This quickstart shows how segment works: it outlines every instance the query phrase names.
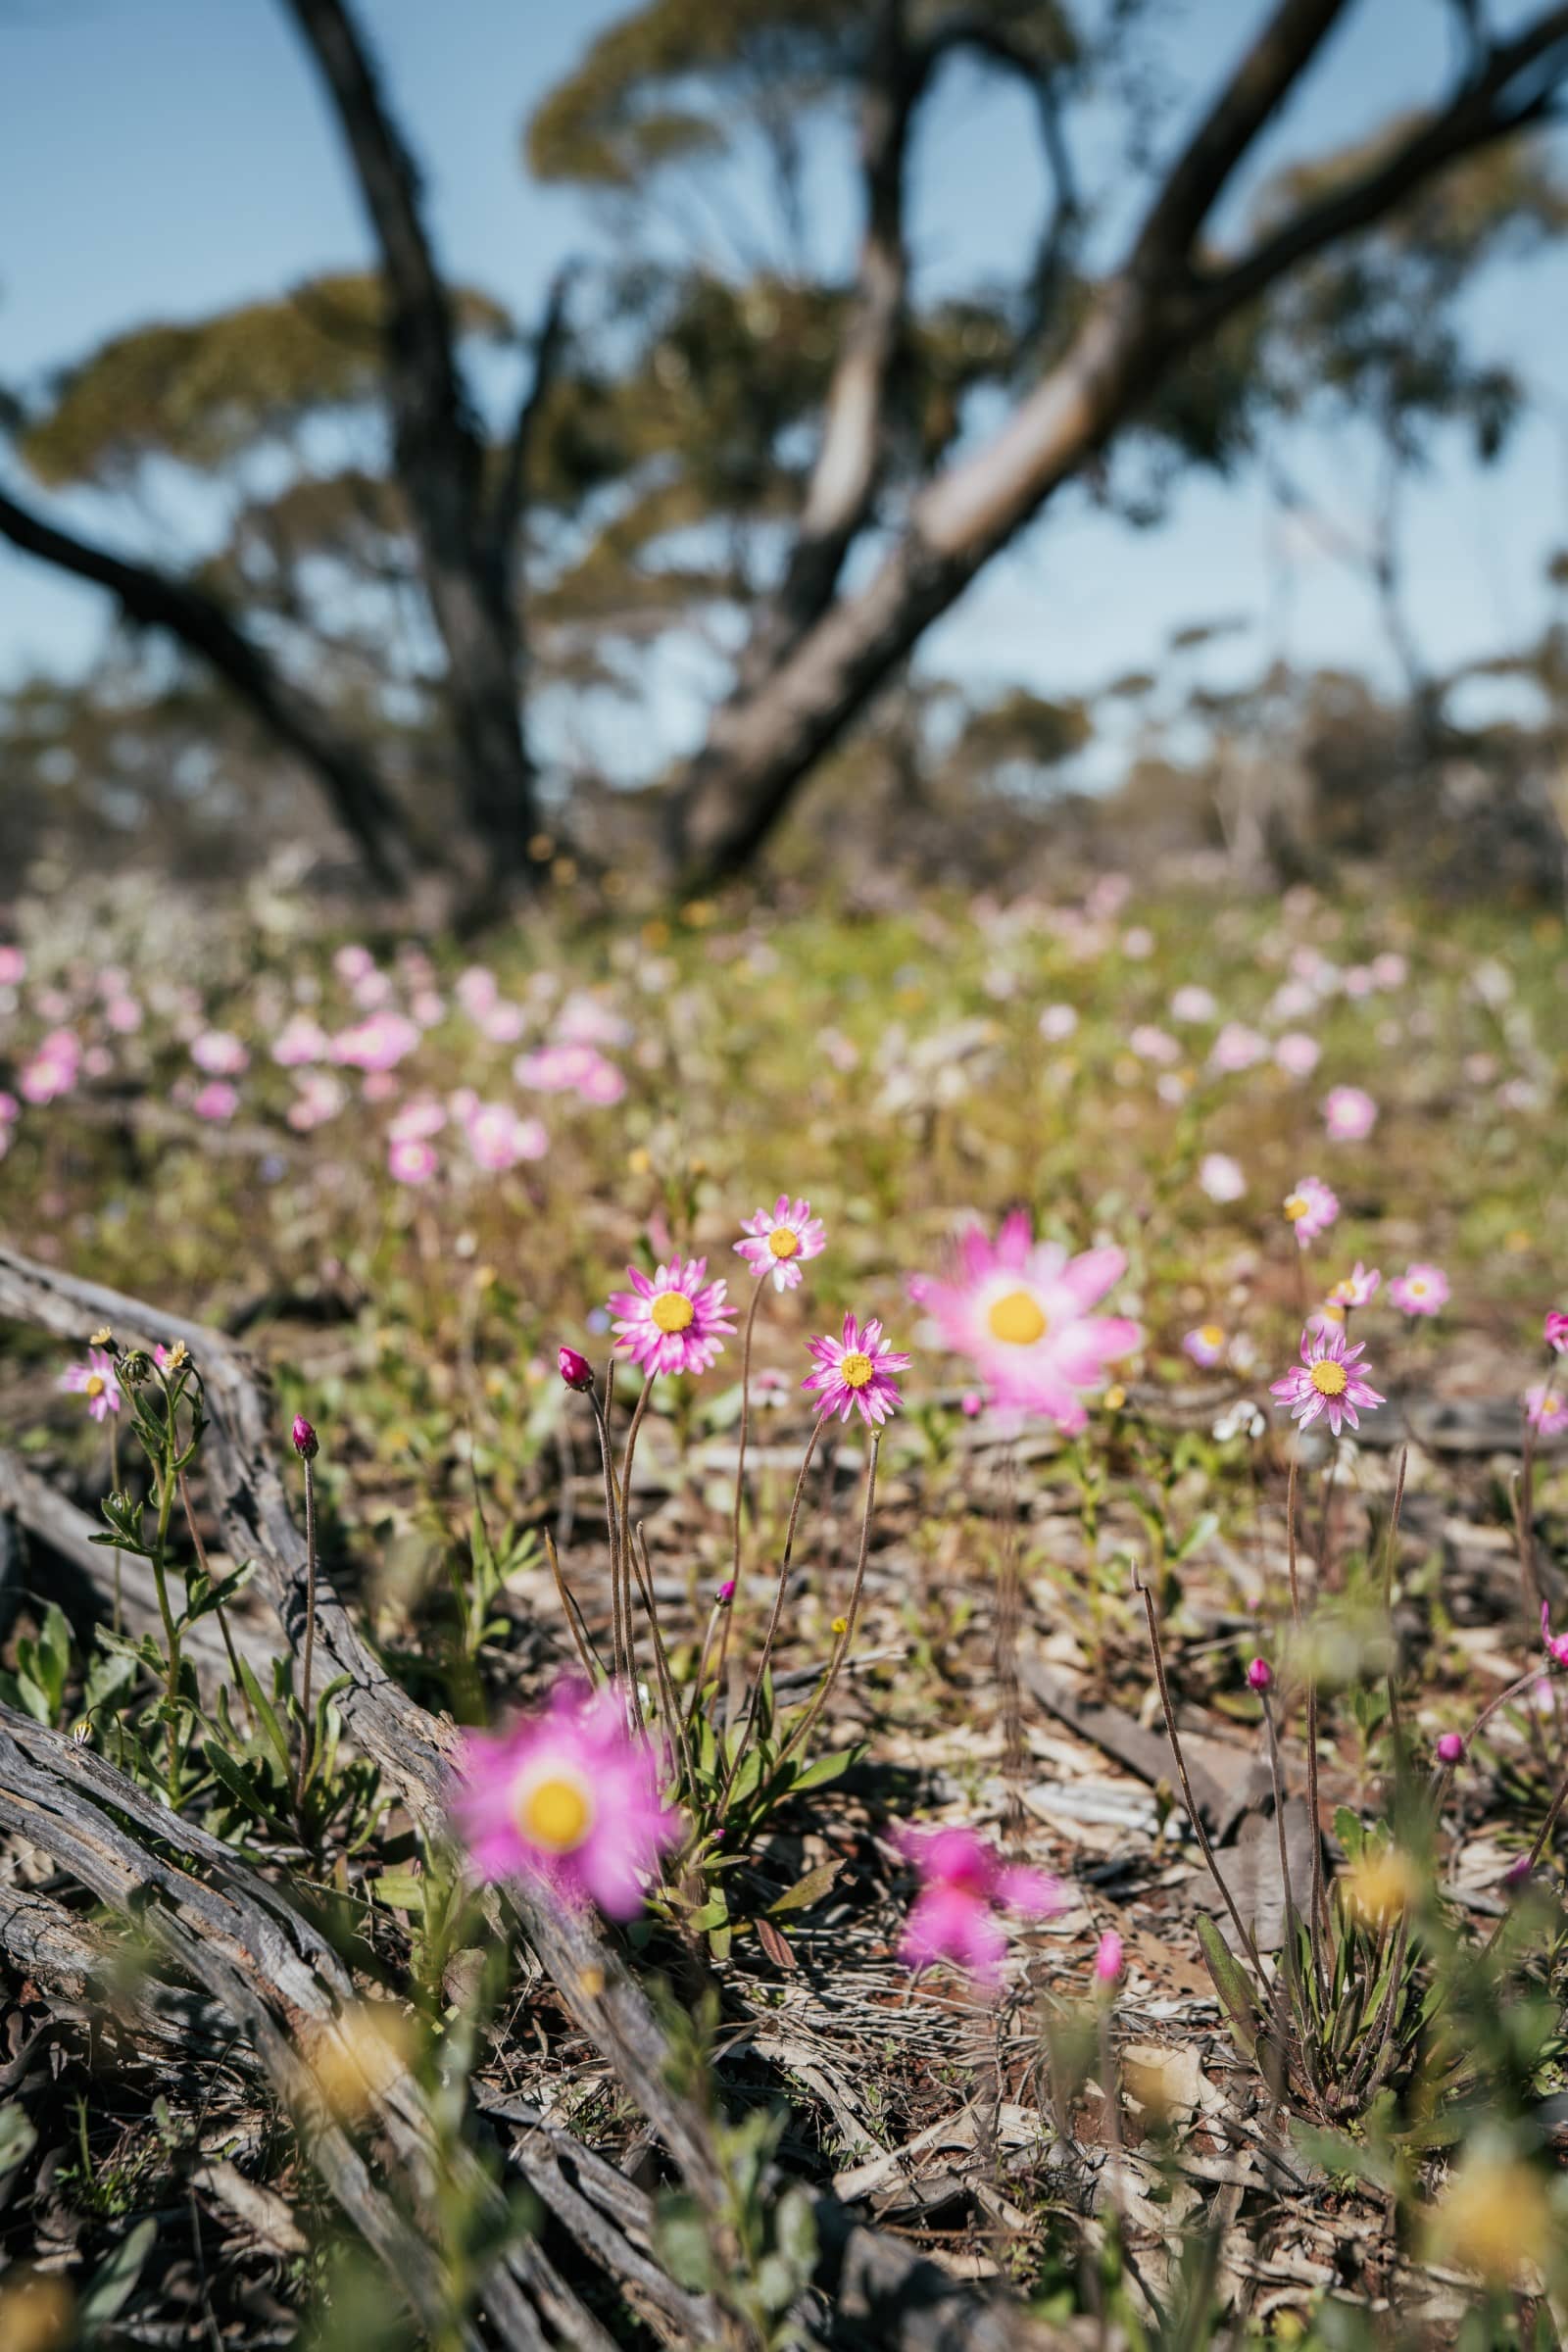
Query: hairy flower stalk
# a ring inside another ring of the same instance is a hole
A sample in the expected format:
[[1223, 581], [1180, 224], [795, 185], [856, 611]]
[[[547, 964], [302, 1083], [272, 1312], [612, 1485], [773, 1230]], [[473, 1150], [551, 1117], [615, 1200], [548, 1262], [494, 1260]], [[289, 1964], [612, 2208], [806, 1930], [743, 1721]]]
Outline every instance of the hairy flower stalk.
[[[768, 1666], [780, 1622], [806, 1480], [831, 1408], [825, 1404], [813, 1423], [796, 1480], [771, 1611], [754, 1676], [752, 1698], [721, 1791], [719, 1810], [726, 1804], [737, 1778], [756, 1722], [756, 1700]], [[721, 1641], [718, 1673], [721, 1680], [734, 1609], [728, 1611]]]
[[317, 1593], [317, 1542], [314, 1480], [314, 1463], [318, 1447], [316, 1432], [304, 1415], [296, 1415], [292, 1430], [292, 1443], [302, 1462], [304, 1475], [306, 1562], [306, 1617], [301, 1685], [301, 1743], [295, 1808], [302, 1810], [316, 1759], [312, 1715], [312, 1684]]

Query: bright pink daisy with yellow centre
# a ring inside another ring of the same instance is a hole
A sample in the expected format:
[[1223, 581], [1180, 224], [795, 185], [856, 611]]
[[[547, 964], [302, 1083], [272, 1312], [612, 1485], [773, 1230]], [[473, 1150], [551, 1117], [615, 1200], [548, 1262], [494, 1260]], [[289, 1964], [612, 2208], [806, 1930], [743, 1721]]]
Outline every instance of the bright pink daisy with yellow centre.
[[60, 1382], [60, 1388], [69, 1393], [79, 1394], [85, 1397], [89, 1416], [101, 1423], [111, 1414], [119, 1414], [122, 1401], [115, 1360], [104, 1348], [90, 1348], [86, 1362], [70, 1365]]
[[1343, 1423], [1358, 1429], [1358, 1411], [1378, 1408], [1386, 1399], [1370, 1386], [1358, 1364], [1365, 1343], [1348, 1347], [1344, 1330], [1303, 1330], [1300, 1344], [1301, 1361], [1271, 1385], [1271, 1393], [1289, 1406], [1293, 1417], [1303, 1429], [1320, 1417], [1327, 1417], [1332, 1433], [1338, 1438]]
[[612, 1295], [609, 1303], [616, 1336], [616, 1348], [649, 1375], [703, 1372], [709, 1369], [735, 1329], [734, 1309], [725, 1303], [727, 1288], [725, 1280], [705, 1281], [707, 1258], [683, 1260], [677, 1257], [658, 1266], [652, 1278], [631, 1265], [627, 1267], [632, 1290]]
[[792, 1201], [787, 1194], [780, 1195], [771, 1212], [762, 1207], [742, 1224], [747, 1238], [733, 1246], [760, 1279], [770, 1275], [778, 1292], [797, 1287], [803, 1279], [803, 1263], [822, 1252], [826, 1237], [823, 1220], [811, 1216], [808, 1202], [803, 1199]]
[[853, 1313], [846, 1313], [841, 1341], [825, 1336], [811, 1338], [808, 1347], [818, 1368], [802, 1383], [804, 1389], [817, 1394], [823, 1419], [836, 1412], [847, 1423], [852, 1410], [858, 1410], [868, 1425], [881, 1425], [903, 1401], [894, 1374], [908, 1367], [910, 1355], [894, 1349], [883, 1334], [881, 1321], [872, 1317], [861, 1328]]
[[1141, 1346], [1143, 1331], [1132, 1319], [1090, 1312], [1126, 1271], [1125, 1253], [1113, 1247], [1095, 1248], [1072, 1258], [1060, 1243], [1033, 1241], [1029, 1216], [1020, 1210], [1005, 1217], [994, 1244], [979, 1227], [970, 1227], [957, 1244], [953, 1277], [945, 1281], [917, 1278], [910, 1295], [933, 1313], [949, 1346], [969, 1358], [981, 1373], [994, 1405], [1045, 1415], [1071, 1435], [1088, 1423], [1082, 1394], [1102, 1386], [1107, 1365]]
[[679, 1816], [661, 1798], [658, 1762], [648, 1740], [628, 1730], [623, 1697], [612, 1688], [591, 1694], [580, 1680], [558, 1685], [544, 1712], [519, 1719], [502, 1734], [466, 1733], [452, 1812], [474, 1872], [485, 1882], [519, 1876], [534, 1879], [568, 1900], [590, 1899], [612, 1918], [627, 1919], [637, 1914], [662, 1849], [680, 1841]]

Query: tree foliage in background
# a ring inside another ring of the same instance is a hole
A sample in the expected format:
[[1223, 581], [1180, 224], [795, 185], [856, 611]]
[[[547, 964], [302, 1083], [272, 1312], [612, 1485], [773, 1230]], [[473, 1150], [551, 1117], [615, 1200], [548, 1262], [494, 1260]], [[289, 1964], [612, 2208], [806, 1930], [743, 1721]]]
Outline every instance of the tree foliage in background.
[[[610, 26], [525, 126], [527, 169], [606, 210], [607, 253], [562, 278], [541, 319], [521, 325], [491, 293], [448, 282], [430, 246], [416, 168], [346, 0], [285, 0], [331, 100], [372, 233], [377, 265], [196, 320], [122, 333], [14, 406], [13, 469], [45, 490], [89, 486], [181, 514], [165, 560], [120, 558], [41, 514], [30, 493], [0, 492], [0, 533], [115, 596], [132, 637], [89, 690], [100, 723], [40, 693], [18, 721], [45, 774], [108, 762], [137, 700], [150, 740], [177, 745], [176, 787], [195, 800], [218, 770], [258, 783], [265, 742], [292, 752], [382, 883], [444, 866], [470, 902], [541, 871], [561, 802], [589, 797], [595, 747], [580, 720], [608, 695], [647, 702], [673, 660], [708, 682], [711, 719], [695, 759], [647, 766], [674, 866], [718, 875], [754, 858], [820, 761], [855, 757], [855, 721], [876, 697], [910, 692], [909, 657], [986, 564], [1072, 483], [1135, 522], [1157, 520], [1185, 469], [1259, 464], [1291, 506], [1290, 426], [1326, 417], [1370, 423], [1387, 465], [1364, 563], [1429, 734], [1444, 715], [1401, 620], [1397, 489], [1443, 429], [1460, 425], [1489, 460], [1518, 416], [1526, 389], [1470, 344], [1462, 301], [1486, 267], [1560, 234], [1567, 203], [1547, 137], [1568, 74], [1568, 7], [1544, 8], [1495, 35], [1480, 8], [1451, 8], [1458, 59], [1444, 98], [1348, 149], [1275, 175], [1223, 242], [1211, 226], [1220, 200], [1350, 1], [1286, 0], [1252, 11], [1239, 61], [1180, 136], [1158, 17], [1143, 0], [650, 0]], [[939, 186], [954, 99], [976, 73], [1021, 91], [1038, 128], [1047, 199], [1014, 280], [933, 288], [909, 227], [925, 185]], [[915, 736], [940, 705], [944, 772], [1019, 784], [1051, 774], [1088, 739], [1086, 710], [1018, 691], [980, 710], [916, 700]], [[817, 217], [849, 132], [857, 158], [859, 245], [848, 273]], [[240, 717], [216, 719], [205, 759], [189, 728], [219, 680]]]

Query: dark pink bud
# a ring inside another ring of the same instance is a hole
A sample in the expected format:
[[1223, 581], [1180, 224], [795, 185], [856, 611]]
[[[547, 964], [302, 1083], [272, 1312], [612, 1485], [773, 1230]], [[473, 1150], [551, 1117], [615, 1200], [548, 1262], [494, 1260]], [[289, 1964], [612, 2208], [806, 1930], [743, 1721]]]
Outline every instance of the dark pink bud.
[[1095, 1974], [1100, 1983], [1107, 1985], [1115, 1983], [1121, 1975], [1124, 1962], [1124, 1950], [1122, 1936], [1116, 1931], [1106, 1931], [1100, 1939], [1095, 1960]]
[[1450, 1732], [1440, 1736], [1436, 1743], [1436, 1753], [1440, 1763], [1451, 1767], [1461, 1761], [1465, 1753], [1465, 1744], [1461, 1736], [1456, 1733]]
[[318, 1450], [318, 1438], [313, 1426], [303, 1415], [296, 1415], [292, 1425], [291, 1438], [296, 1451], [303, 1460], [309, 1462], [315, 1459]]
[[716, 1598], [717, 1605], [726, 1606], [732, 1601], [736, 1588], [735, 1580], [731, 1579], [721, 1583], [717, 1590]]
[[1546, 1344], [1558, 1353], [1568, 1353], [1568, 1310], [1548, 1310], [1544, 1316], [1544, 1333]]
[[1254, 1657], [1249, 1665], [1246, 1678], [1250, 1688], [1259, 1693], [1265, 1692], [1271, 1686], [1274, 1678], [1270, 1666], [1262, 1657]]
[[595, 1385], [593, 1368], [583, 1354], [567, 1346], [562, 1344], [558, 1350], [558, 1366], [561, 1378], [569, 1389], [578, 1393], [587, 1393]]

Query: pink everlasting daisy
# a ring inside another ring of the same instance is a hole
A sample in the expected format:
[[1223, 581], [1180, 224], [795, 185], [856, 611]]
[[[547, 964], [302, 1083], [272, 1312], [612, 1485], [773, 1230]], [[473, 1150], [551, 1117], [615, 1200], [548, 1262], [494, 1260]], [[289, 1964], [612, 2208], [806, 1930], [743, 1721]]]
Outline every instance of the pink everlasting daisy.
[[1568, 1353], [1568, 1310], [1547, 1310], [1544, 1320], [1544, 1337], [1546, 1345], [1558, 1353]]
[[1342, 1307], [1360, 1307], [1369, 1304], [1381, 1284], [1381, 1274], [1377, 1269], [1367, 1270], [1361, 1261], [1357, 1260], [1350, 1275], [1340, 1280], [1328, 1293], [1329, 1302]]
[[994, 1245], [977, 1226], [959, 1238], [952, 1280], [911, 1283], [911, 1295], [932, 1310], [950, 1347], [969, 1357], [983, 1374], [995, 1405], [1048, 1416], [1070, 1435], [1088, 1422], [1081, 1393], [1101, 1387], [1108, 1363], [1138, 1348], [1144, 1336], [1138, 1323], [1089, 1312], [1122, 1276], [1126, 1263], [1122, 1250], [1107, 1246], [1070, 1257], [1062, 1244], [1033, 1241], [1028, 1215], [1020, 1211], [1005, 1217]]
[[1209, 1323], [1186, 1332], [1181, 1343], [1184, 1352], [1197, 1364], [1204, 1368], [1211, 1368], [1222, 1362], [1226, 1346], [1226, 1334], [1220, 1325]]
[[747, 1238], [733, 1246], [760, 1278], [771, 1274], [777, 1292], [799, 1286], [804, 1261], [820, 1254], [825, 1246], [825, 1228], [821, 1219], [810, 1216], [809, 1203], [803, 1199], [791, 1202], [788, 1195], [781, 1193], [771, 1212], [761, 1208], [742, 1224]]
[[543, 1713], [519, 1719], [504, 1734], [466, 1734], [453, 1815], [476, 1875], [487, 1882], [516, 1876], [534, 1879], [568, 1900], [592, 1899], [611, 1918], [629, 1919], [641, 1908], [646, 1879], [657, 1869], [661, 1850], [679, 1840], [678, 1815], [662, 1800], [656, 1755], [646, 1740], [628, 1732], [623, 1701], [612, 1689], [590, 1695], [582, 1682], [559, 1684]]
[[1409, 1265], [1403, 1275], [1391, 1279], [1388, 1292], [1392, 1302], [1401, 1311], [1410, 1316], [1431, 1316], [1437, 1314], [1449, 1298], [1449, 1286], [1445, 1272], [1434, 1264], [1417, 1262]]
[[1553, 1636], [1550, 1629], [1549, 1606], [1544, 1600], [1542, 1605], [1541, 1620], [1543, 1642], [1547, 1654], [1553, 1663], [1560, 1667], [1568, 1666], [1568, 1635]]
[[705, 1283], [707, 1258], [683, 1260], [677, 1256], [658, 1266], [652, 1279], [635, 1267], [627, 1267], [632, 1290], [612, 1295], [608, 1302], [617, 1336], [616, 1347], [647, 1373], [699, 1373], [708, 1370], [721, 1351], [723, 1339], [734, 1333], [734, 1309], [725, 1303], [728, 1283], [721, 1279]]
[[867, 1424], [882, 1424], [901, 1403], [901, 1393], [892, 1375], [908, 1367], [910, 1355], [895, 1350], [884, 1337], [882, 1323], [873, 1317], [860, 1329], [853, 1313], [846, 1313], [841, 1342], [826, 1336], [811, 1338], [808, 1347], [818, 1368], [802, 1383], [804, 1390], [818, 1392], [822, 1416], [837, 1412], [846, 1423], [852, 1409], [858, 1409]]
[[1526, 1391], [1525, 1411], [1527, 1421], [1543, 1436], [1556, 1436], [1568, 1428], [1568, 1399], [1550, 1393], [1549, 1384], [1534, 1384]]
[[1359, 1426], [1357, 1407], [1374, 1410], [1386, 1399], [1369, 1385], [1356, 1363], [1363, 1353], [1364, 1342], [1348, 1348], [1343, 1329], [1301, 1333], [1301, 1364], [1292, 1367], [1282, 1379], [1271, 1384], [1271, 1393], [1291, 1407], [1292, 1415], [1303, 1429], [1325, 1415], [1336, 1438], [1346, 1420], [1353, 1431]]
[[907, 1918], [900, 1946], [900, 1959], [916, 1971], [946, 1959], [989, 1985], [998, 1982], [1006, 1941], [995, 1913], [1001, 1908], [1034, 1919], [1054, 1916], [1065, 1907], [1065, 1893], [1056, 1879], [1033, 1869], [1007, 1867], [975, 1831], [956, 1827], [929, 1834], [906, 1829], [899, 1834], [900, 1848], [921, 1873], [922, 1888]]
[[114, 1359], [104, 1348], [91, 1348], [86, 1362], [70, 1365], [59, 1383], [63, 1391], [85, 1396], [90, 1416], [101, 1424], [110, 1413], [119, 1414], [122, 1400]]
[[1364, 1090], [1351, 1086], [1342, 1086], [1332, 1089], [1322, 1104], [1328, 1137], [1336, 1141], [1361, 1141], [1370, 1135], [1379, 1115], [1377, 1103]]
[[1339, 1215], [1340, 1203], [1332, 1189], [1315, 1176], [1307, 1176], [1300, 1179], [1283, 1204], [1286, 1217], [1295, 1225], [1298, 1246], [1304, 1249], [1330, 1227]]

